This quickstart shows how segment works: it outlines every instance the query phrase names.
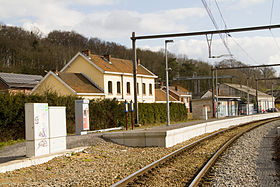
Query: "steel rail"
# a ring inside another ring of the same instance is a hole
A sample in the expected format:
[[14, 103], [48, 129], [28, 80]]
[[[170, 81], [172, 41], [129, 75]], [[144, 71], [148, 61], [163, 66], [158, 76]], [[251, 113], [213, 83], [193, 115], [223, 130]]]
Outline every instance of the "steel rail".
[[250, 128], [242, 132], [241, 132], [234, 136], [230, 139], [218, 150], [215, 153], [208, 161], [196, 176], [193, 180], [189, 186], [189, 187], [193, 187], [198, 186], [203, 177], [204, 177], [212, 166], [214, 166], [214, 165], [221, 154], [230, 146], [240, 137], [246, 133], [260, 126], [271, 122], [279, 119], [280, 118], [276, 118], [257, 125]]
[[[225, 129], [220, 131], [219, 131], [202, 138], [185, 146], [163, 157], [156, 161], [155, 161], [150, 164], [126, 177], [125, 178], [110, 186], [110, 187], [114, 187], [123, 186], [128, 183], [132, 181], [139, 176], [164, 162], [173, 157], [179, 154], [187, 149], [192, 147], [201, 142], [212, 137], [213, 137], [218, 134], [226, 131], [230, 129]], [[231, 128], [236, 128], [234, 127], [233, 127]]]
[[188, 149], [193, 147], [197, 144], [203, 141], [211, 138], [219, 134], [235, 128], [240, 127], [251, 123], [263, 121], [269, 120], [267, 119], [263, 120], [255, 121], [247, 123], [221, 130], [209, 135], [202, 138], [198, 140], [180, 148], [173, 152], [163, 157], [158, 160], [151, 163], [137, 171], [133, 173], [119, 181], [111, 185], [110, 187], [115, 187], [124, 186], [130, 182], [131, 182], [139, 176], [140, 176], [164, 162], [165, 162], [174, 157], [178, 155]]

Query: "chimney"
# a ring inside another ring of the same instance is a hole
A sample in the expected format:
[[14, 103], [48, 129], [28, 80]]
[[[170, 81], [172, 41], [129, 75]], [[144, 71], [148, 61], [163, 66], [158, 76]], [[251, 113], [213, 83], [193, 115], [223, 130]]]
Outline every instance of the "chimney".
[[137, 65], [140, 65], [140, 59], [137, 59]]
[[105, 57], [104, 58], [108, 60], [110, 63], [111, 61], [111, 55], [107, 54], [103, 56]]
[[87, 49], [83, 51], [81, 52], [89, 57], [91, 55], [91, 51], [89, 49]]

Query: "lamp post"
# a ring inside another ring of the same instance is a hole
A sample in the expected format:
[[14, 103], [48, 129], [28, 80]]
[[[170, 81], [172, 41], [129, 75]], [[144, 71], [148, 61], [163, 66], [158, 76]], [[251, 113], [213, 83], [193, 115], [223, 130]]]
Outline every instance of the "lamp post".
[[216, 75], [216, 98], [217, 96], [216, 100], [217, 102], [216, 109], [217, 115], [217, 119], [219, 119], [219, 109], [220, 111], [219, 102], [219, 98], [218, 100], [219, 92], [219, 85], [221, 84], [217, 83], [217, 73]]
[[165, 49], [166, 65], [166, 93], [167, 109], [167, 126], [171, 125], [170, 124], [170, 119], [169, 104], [169, 90], [168, 83], [169, 85], [168, 80], [168, 70], [169, 72], [168, 63], [167, 48], [167, 44], [170, 43], [175, 42], [172, 40], [165, 40]]
[[247, 77], [247, 115], [249, 115], [249, 86], [248, 81], [249, 83], [249, 77]]

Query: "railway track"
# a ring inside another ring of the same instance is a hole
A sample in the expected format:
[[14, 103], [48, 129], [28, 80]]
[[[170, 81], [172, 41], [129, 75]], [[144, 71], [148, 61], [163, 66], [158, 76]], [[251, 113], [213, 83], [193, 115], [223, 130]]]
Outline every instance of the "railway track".
[[197, 186], [200, 182], [203, 177], [211, 167], [222, 152], [233, 142], [239, 137], [243, 134], [257, 127], [270, 122], [280, 119], [280, 118], [273, 118], [275, 119], [264, 120], [250, 123], [240, 126], [222, 130], [209, 135], [183, 147], [173, 152], [150, 164], [116, 183], [111, 186], [142, 186], [168, 185], [185, 186]]

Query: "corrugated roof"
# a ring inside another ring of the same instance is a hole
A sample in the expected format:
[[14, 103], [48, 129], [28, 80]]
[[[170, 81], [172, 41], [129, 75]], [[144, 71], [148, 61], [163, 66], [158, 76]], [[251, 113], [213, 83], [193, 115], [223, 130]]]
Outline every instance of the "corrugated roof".
[[[133, 73], [133, 64], [131, 60], [128, 60], [116, 58], [111, 57], [109, 62], [104, 56], [102, 56], [90, 54], [90, 56], [89, 56], [91, 61], [104, 71], [116, 72], [123, 73]], [[151, 76], [155, 76], [154, 74], [139, 64], [137, 68], [137, 74], [147, 75]]]
[[[160, 89], [155, 89], [155, 101], [166, 101], [166, 92]], [[169, 96], [169, 101], [177, 101], [175, 98], [170, 95]]]
[[38, 84], [43, 77], [40, 75], [31, 75], [23, 74], [5, 73], [0, 73], [0, 77], [4, 83], [5, 83], [10, 87], [16, 87], [18, 88], [23, 87], [32, 88]]
[[68, 73], [60, 72], [58, 75], [65, 83], [78, 93], [104, 93], [103, 90], [102, 90], [95, 85], [81, 73]]
[[[241, 91], [247, 93], [249, 90], [249, 94], [255, 96], [256, 96], [256, 89], [251, 88], [244, 85], [236, 84], [226, 83], [222, 83], [228, 86]], [[272, 97], [260, 91], [258, 91], [258, 97]]]

